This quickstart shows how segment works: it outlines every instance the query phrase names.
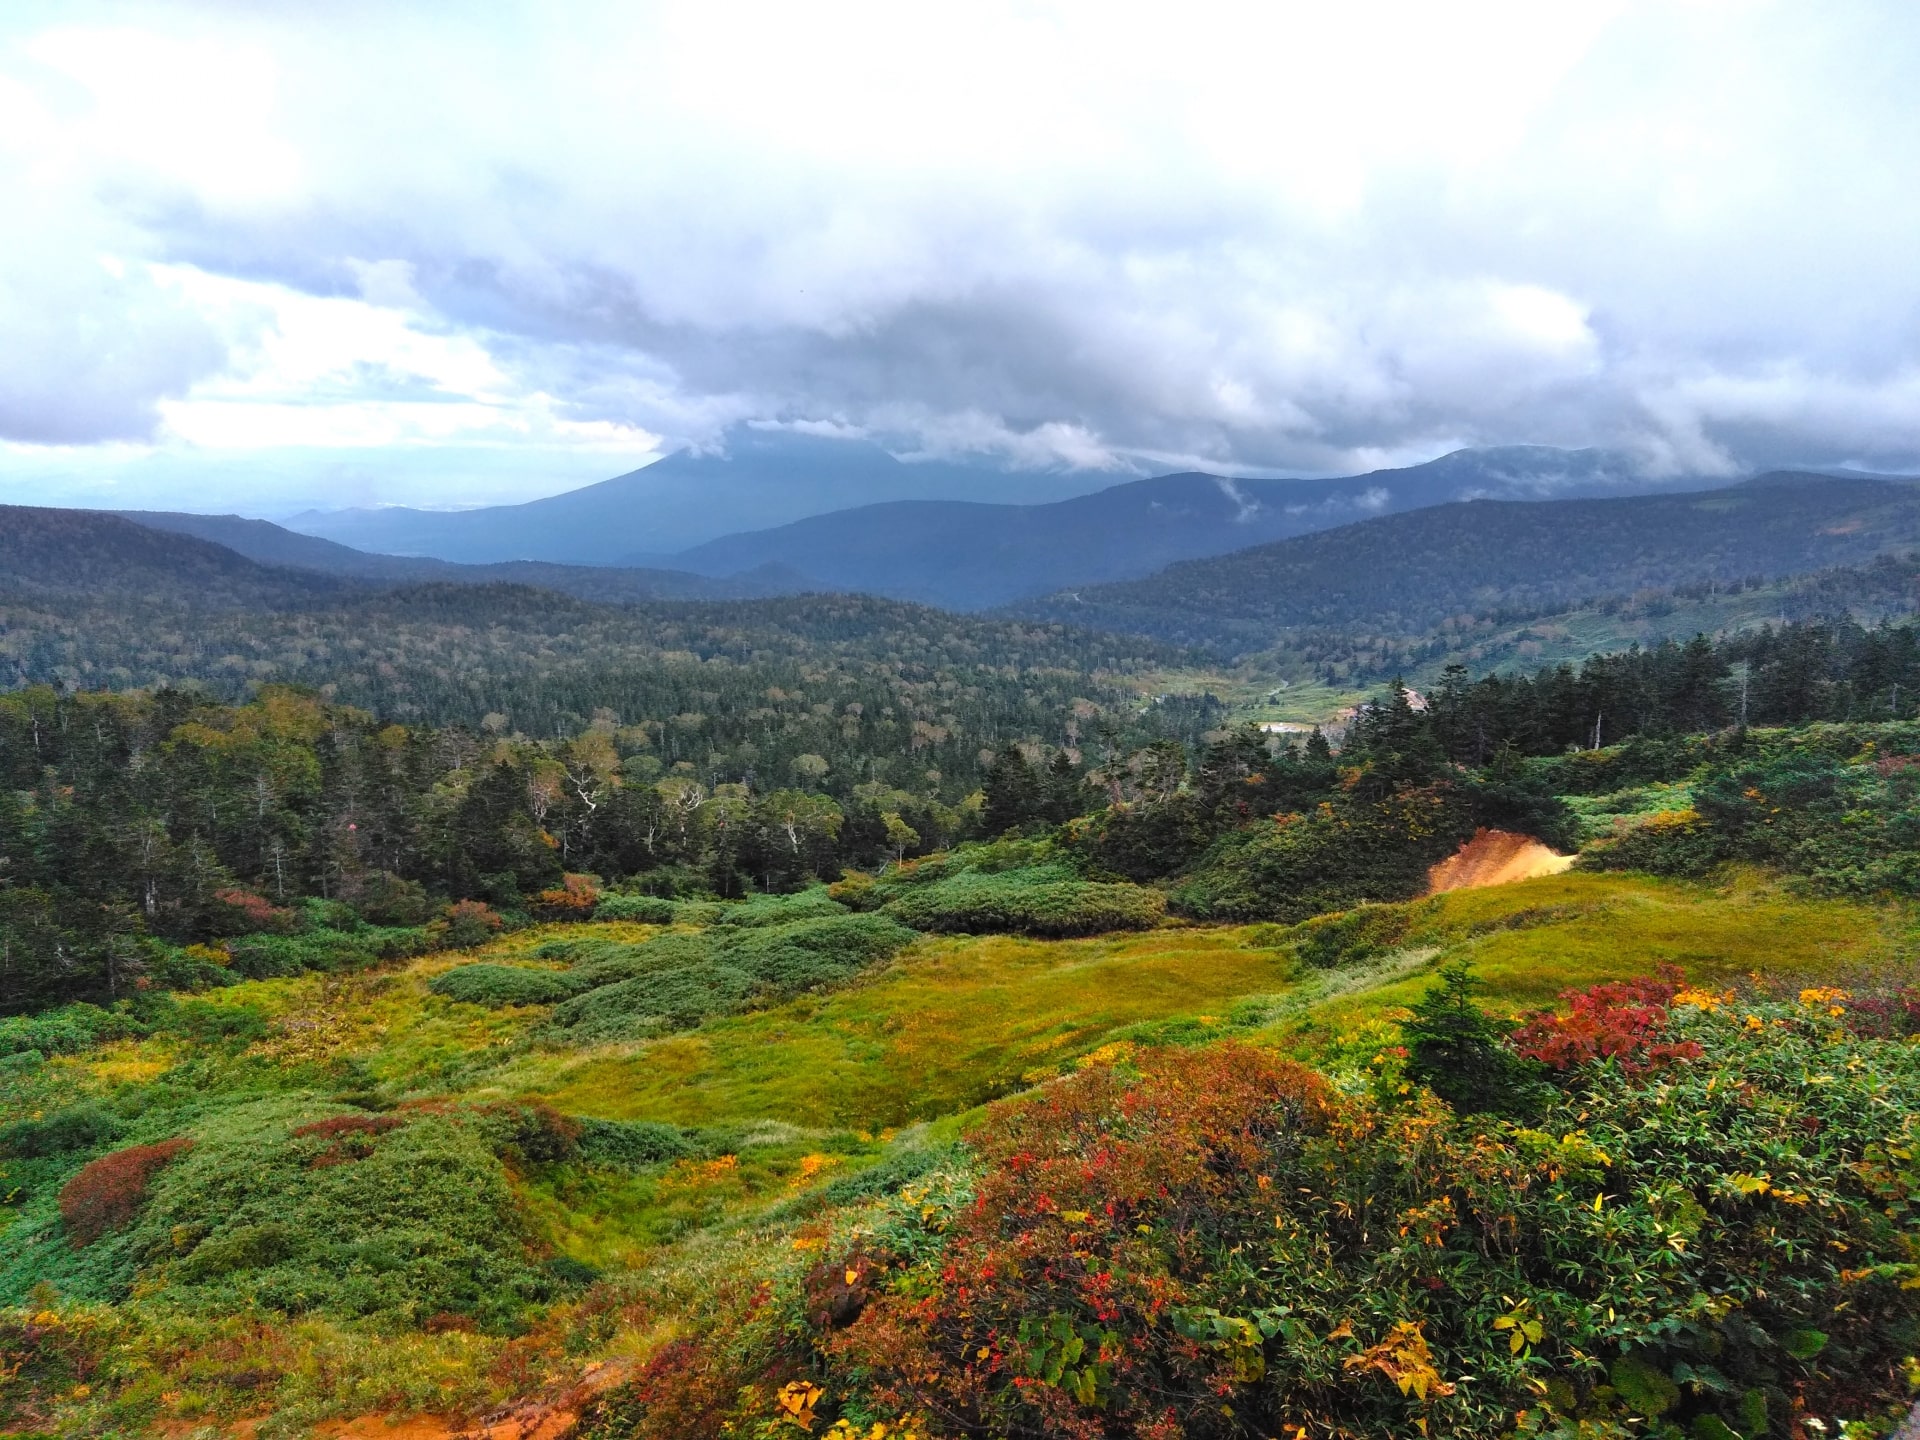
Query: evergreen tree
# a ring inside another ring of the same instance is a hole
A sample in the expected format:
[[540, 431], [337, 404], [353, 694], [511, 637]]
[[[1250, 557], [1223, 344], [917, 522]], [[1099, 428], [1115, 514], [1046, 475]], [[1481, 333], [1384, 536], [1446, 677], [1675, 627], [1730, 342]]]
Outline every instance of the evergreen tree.
[[1426, 1085], [1460, 1111], [1522, 1115], [1531, 1108], [1539, 1085], [1536, 1068], [1513, 1053], [1505, 1042], [1513, 1027], [1485, 1013], [1473, 998], [1483, 987], [1466, 964], [1457, 962], [1441, 968], [1439, 979], [1413, 1006], [1413, 1016], [1401, 1025], [1409, 1053], [1406, 1071], [1410, 1079]]

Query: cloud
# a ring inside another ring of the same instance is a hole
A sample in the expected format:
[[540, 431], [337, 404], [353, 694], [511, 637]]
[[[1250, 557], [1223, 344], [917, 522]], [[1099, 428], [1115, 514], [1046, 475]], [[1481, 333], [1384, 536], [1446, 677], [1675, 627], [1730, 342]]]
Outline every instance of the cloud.
[[1920, 194], [1912, 185], [1910, 77], [1920, 59], [1920, 17], [1900, 3], [1392, 3], [1347, 5], [1075, 5], [768, 7], [501, 4], [483, 9], [120, 4], [100, 26], [29, 6], [0, 21], [0, 182], [27, 201], [0, 219], [0, 438], [37, 445], [136, 440], [167, 453], [440, 450], [448, 502], [476, 498], [458, 456], [490, 449], [641, 457], [752, 422], [878, 438], [901, 454], [1045, 470], [1342, 473], [1417, 460], [1459, 445], [1521, 442], [1622, 447], [1657, 469], [1720, 473], [1786, 462], [1920, 467]]

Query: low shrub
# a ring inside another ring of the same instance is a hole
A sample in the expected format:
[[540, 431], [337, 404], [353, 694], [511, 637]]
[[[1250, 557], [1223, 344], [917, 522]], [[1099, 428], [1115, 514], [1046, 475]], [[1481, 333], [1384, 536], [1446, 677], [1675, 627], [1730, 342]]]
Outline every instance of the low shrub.
[[577, 985], [572, 998], [557, 1005], [549, 1020], [550, 1032], [580, 1044], [640, 1038], [695, 1026], [707, 1017], [775, 1001], [807, 989], [840, 983], [901, 951], [916, 933], [884, 915], [849, 915], [837, 908], [819, 918], [749, 926], [716, 926], [699, 935], [664, 935], [635, 946], [592, 941], [563, 947], [544, 945], [540, 952], [580, 958], [581, 962], [565, 974]]
[[1731, 856], [1730, 848], [1696, 810], [1690, 809], [1656, 812], [1637, 821], [1618, 821], [1613, 833], [1594, 842], [1582, 852], [1577, 863], [1581, 869], [1606, 870], [1631, 870], [1672, 877], [1700, 877]]
[[1920, 895], [1920, 763], [1898, 744], [1912, 744], [1911, 738], [1881, 726], [1863, 743], [1844, 726], [1816, 726], [1770, 737], [1722, 757], [1691, 780], [1692, 807], [1654, 815], [1639, 823], [1621, 818], [1617, 834], [1597, 841], [1580, 860], [1583, 868], [1636, 869], [1664, 875], [1698, 876], [1725, 860], [1762, 864], [1806, 877], [1825, 892], [1852, 895]]
[[226, 887], [214, 891], [209, 917], [216, 934], [290, 933], [298, 927], [297, 913], [290, 908], [278, 907], [256, 892], [240, 887]]
[[436, 938], [429, 927], [383, 927], [364, 925], [350, 930], [318, 929], [291, 935], [250, 935], [230, 942], [231, 968], [235, 974], [252, 979], [287, 977], [309, 972], [335, 972], [368, 967], [385, 960], [400, 959], [425, 954], [435, 947]]
[[483, 901], [468, 899], [448, 904], [437, 923], [439, 943], [449, 948], [468, 948], [485, 943], [500, 933], [504, 926], [504, 918]]
[[500, 1158], [525, 1119], [461, 1111], [414, 1110], [386, 1116], [357, 1112], [315, 1116], [310, 1099], [274, 1097], [234, 1106], [198, 1123], [194, 1148], [159, 1175], [139, 1216], [116, 1242], [120, 1266], [101, 1281], [115, 1294], [138, 1284], [167, 1306], [207, 1316], [253, 1311], [364, 1317], [382, 1324], [420, 1324], [433, 1315], [462, 1315], [481, 1330], [512, 1327], [528, 1306], [558, 1294], [557, 1281], [531, 1257], [529, 1235]]
[[588, 919], [594, 915], [600, 898], [599, 884], [595, 877], [582, 874], [565, 874], [560, 886], [542, 890], [533, 897], [533, 911], [542, 919], [563, 921]]
[[1543, 1011], [1529, 1017], [1512, 1035], [1512, 1046], [1519, 1055], [1561, 1074], [1605, 1060], [1612, 1060], [1624, 1073], [1633, 1074], [1681, 1060], [1701, 1059], [1703, 1052], [1697, 1041], [1667, 1039], [1672, 1001], [1683, 991], [1683, 981], [1676, 967], [1667, 967], [1657, 976], [1563, 992], [1566, 1012]]
[[1299, 961], [1322, 970], [1360, 963], [1391, 952], [1404, 942], [1413, 923], [1413, 907], [1404, 905], [1367, 905], [1310, 918], [1284, 932]]
[[0, 1018], [0, 1055], [36, 1052], [45, 1055], [75, 1054], [110, 1040], [144, 1033], [145, 1025], [124, 1006], [109, 1010], [80, 1001], [35, 1015], [17, 1015]]
[[[1845, 998], [1823, 990], [1800, 1002], [1675, 995], [1664, 1040], [1698, 1043], [1701, 1058], [1629, 1073], [1614, 1055], [1572, 1063], [1536, 1127], [1456, 1113], [1390, 1074], [1362, 1092], [1337, 1089], [1264, 1050], [1232, 1044], [1135, 1056], [1135, 1071], [1089, 1069], [993, 1111], [971, 1141], [983, 1169], [972, 1197], [936, 1208], [911, 1191], [821, 1272], [839, 1281], [830, 1307], [790, 1302], [809, 1317], [812, 1345], [760, 1360], [819, 1377], [823, 1420], [942, 1413], [958, 1433], [1092, 1437], [1414, 1434], [1483, 1438], [1570, 1435], [1786, 1433], [1817, 1417], [1828, 1432], [1884, 1433], [1906, 1400], [1906, 1358], [1920, 1342], [1920, 1276], [1904, 1229], [1920, 1198], [1909, 1160], [1920, 1099], [1920, 1056], [1908, 1045], [1852, 1033]], [[658, 1434], [642, 1406], [633, 1434]]]
[[822, 918], [846, 914], [849, 909], [831, 896], [827, 887], [819, 886], [789, 895], [757, 895], [743, 901], [723, 906], [715, 924], [730, 927], [754, 927], [787, 924], [798, 920]]
[[675, 923], [677, 906], [674, 901], [656, 896], [631, 894], [604, 894], [599, 898], [593, 913], [596, 920], [625, 921], [659, 925]]
[[1059, 878], [1051, 871], [1010, 871], [998, 873], [968, 872], [904, 891], [886, 905], [883, 913], [915, 929], [957, 933], [1017, 933], [1050, 937], [1063, 937], [1152, 928], [1165, 914], [1166, 900], [1159, 892], [1124, 883], [1106, 883]]
[[1429, 867], [1453, 852], [1474, 829], [1473, 812], [1458, 794], [1443, 788], [1405, 791], [1370, 804], [1349, 798], [1238, 831], [1216, 843], [1188, 879], [1173, 891], [1169, 905], [1176, 913], [1204, 920], [1240, 922], [1264, 920], [1297, 923], [1318, 914], [1350, 910], [1363, 902], [1404, 901], [1425, 892]]
[[556, 1004], [579, 994], [582, 987], [577, 979], [567, 973], [490, 963], [480, 963], [457, 967], [434, 977], [427, 986], [431, 992], [455, 1001], [497, 1008], [515, 1006]]
[[577, 1123], [579, 1127], [578, 1154], [582, 1162], [616, 1168], [638, 1169], [694, 1156], [701, 1153], [701, 1148], [681, 1127], [655, 1122], [624, 1122], [582, 1118]]
[[78, 1249], [129, 1223], [140, 1209], [155, 1173], [195, 1146], [191, 1138], [179, 1137], [155, 1143], [135, 1146], [107, 1154], [85, 1165], [60, 1191], [58, 1205], [70, 1239]]
[[42, 1119], [22, 1119], [0, 1126], [0, 1157], [32, 1159], [95, 1149], [117, 1138], [125, 1127], [121, 1120], [95, 1102], [84, 1102], [58, 1111]]

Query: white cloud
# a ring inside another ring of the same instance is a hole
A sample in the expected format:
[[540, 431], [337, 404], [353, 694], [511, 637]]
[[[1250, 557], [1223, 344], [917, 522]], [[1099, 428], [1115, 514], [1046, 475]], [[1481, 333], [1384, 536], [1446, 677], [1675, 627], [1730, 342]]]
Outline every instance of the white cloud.
[[[1920, 466], [1920, 282], [1910, 77], [1920, 59], [1920, 15], [1895, 0], [1428, 4], [985, 4], [967, 7], [505, 4], [478, 9], [136, 3], [91, 26], [36, 5], [0, 17], [0, 183], [17, 203], [0, 207], [0, 437], [39, 444], [138, 439], [168, 454], [258, 451], [269, 470], [308, 450], [444, 452], [448, 501], [470, 499], [499, 482], [453, 456], [521, 446], [533, 473], [556, 454], [644, 455], [752, 421], [881, 437], [901, 454], [975, 455], [1034, 469], [1359, 471], [1477, 442], [1623, 445], [1665, 468], [1728, 470], [1790, 460]], [[409, 495], [431, 477], [399, 466]]]

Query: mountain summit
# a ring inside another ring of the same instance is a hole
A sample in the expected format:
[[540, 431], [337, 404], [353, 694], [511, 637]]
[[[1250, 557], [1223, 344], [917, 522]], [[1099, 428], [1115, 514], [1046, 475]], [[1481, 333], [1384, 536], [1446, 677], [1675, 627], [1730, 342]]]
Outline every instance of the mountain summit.
[[365, 551], [476, 563], [522, 560], [598, 565], [658, 565], [663, 557], [741, 529], [757, 529], [884, 499], [964, 498], [988, 501], [1030, 497], [1037, 488], [1052, 497], [1093, 489], [1110, 478], [1099, 474], [1037, 475], [937, 462], [907, 463], [873, 442], [745, 429], [730, 434], [725, 453], [678, 452], [645, 467], [578, 489], [525, 503], [460, 511], [427, 511], [397, 507], [306, 512], [287, 522], [288, 528]]

